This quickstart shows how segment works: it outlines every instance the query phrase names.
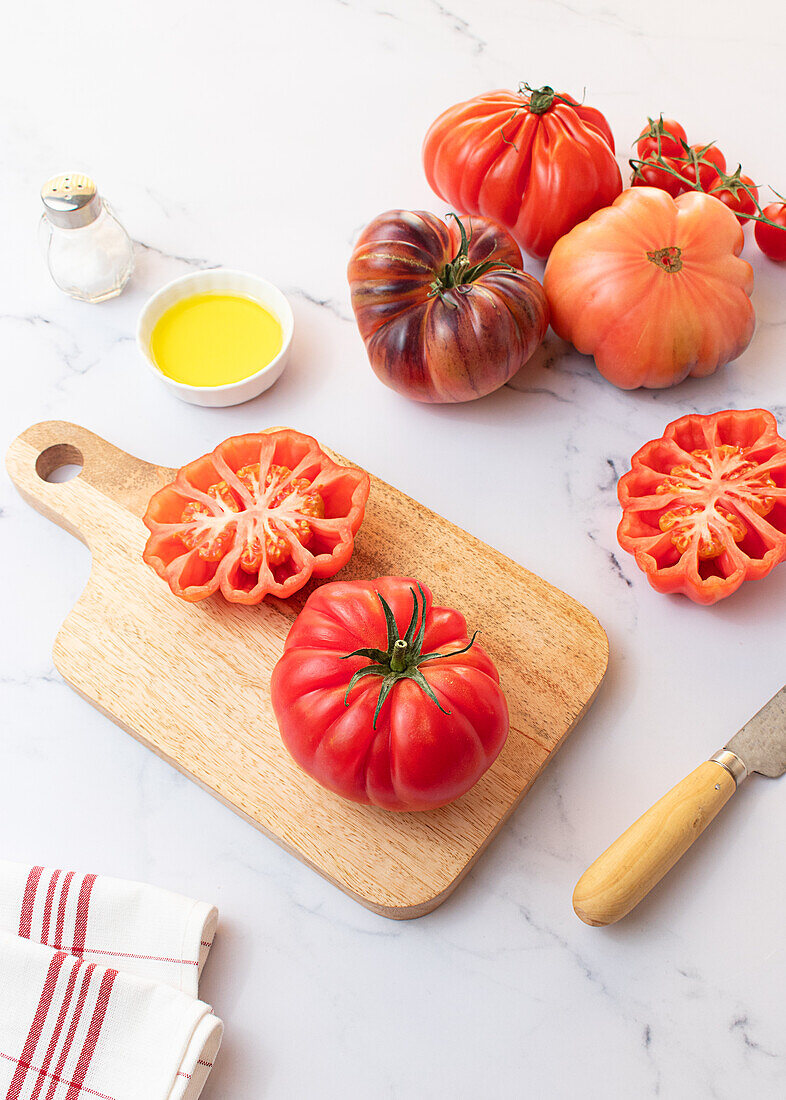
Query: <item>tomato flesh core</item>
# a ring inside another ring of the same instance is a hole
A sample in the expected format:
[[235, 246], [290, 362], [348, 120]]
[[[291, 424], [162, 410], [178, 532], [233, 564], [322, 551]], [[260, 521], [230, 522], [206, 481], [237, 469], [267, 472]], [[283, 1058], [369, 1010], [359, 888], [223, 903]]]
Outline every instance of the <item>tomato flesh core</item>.
[[656, 487], [656, 494], [678, 494], [684, 502], [667, 510], [659, 518], [660, 531], [671, 533], [671, 542], [680, 554], [684, 554], [695, 540], [698, 559], [706, 560], [718, 557], [724, 550], [724, 531], [738, 544], [745, 538], [748, 528], [740, 515], [720, 505], [721, 499], [733, 507], [742, 502], [759, 516], [767, 516], [775, 506], [775, 499], [767, 492], [777, 487], [772, 477], [761, 471], [757, 463], [749, 460], [743, 447], [723, 444], [714, 453], [702, 449], [689, 452], [694, 462], [672, 466], [666, 479]]
[[[205, 492], [222, 506], [223, 514], [217, 517], [206, 504], [193, 500], [185, 506], [181, 518], [188, 528], [177, 535], [188, 549], [197, 549], [199, 557], [208, 562], [219, 561], [233, 545], [236, 529], [230, 518], [230, 514], [242, 512], [246, 508], [224, 480], [209, 486]], [[255, 505], [271, 513], [294, 497], [298, 497], [297, 512], [305, 516], [325, 518], [324, 500], [305, 478], [292, 479], [290, 467], [272, 464], [265, 474], [264, 485], [260, 484], [260, 464], [256, 463], [237, 470], [237, 477], [252, 497]], [[292, 554], [286, 539], [274, 530], [266, 519], [263, 543], [257, 534], [245, 544], [239, 560], [240, 567], [247, 573], [257, 573], [266, 557], [270, 566], [282, 565]], [[301, 544], [305, 547], [311, 539], [312, 531], [307, 519], [287, 523]]]

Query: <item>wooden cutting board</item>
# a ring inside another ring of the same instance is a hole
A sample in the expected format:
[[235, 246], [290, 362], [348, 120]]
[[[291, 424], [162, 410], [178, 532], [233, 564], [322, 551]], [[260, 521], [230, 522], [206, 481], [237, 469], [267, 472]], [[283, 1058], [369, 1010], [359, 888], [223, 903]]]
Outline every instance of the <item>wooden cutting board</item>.
[[[217, 596], [194, 605], [179, 600], [141, 559], [147, 533], [141, 519], [151, 494], [173, 478], [174, 471], [134, 458], [81, 427], [63, 422], [43, 422], [28, 429], [10, 445], [6, 463], [18, 490], [35, 509], [88, 544], [93, 564], [86, 588], [55, 639], [54, 658], [58, 670], [76, 690], [118, 724], [347, 893], [377, 913], [402, 920], [430, 912], [448, 896], [515, 807], [592, 700], [608, 665], [608, 640], [596, 619], [573, 599], [375, 477], [353, 558], [339, 576], [345, 579], [401, 574], [422, 578], [432, 589], [436, 603], [460, 608], [497, 665], [511, 714], [509, 741], [493, 766], [471, 791], [451, 805], [435, 811], [399, 814], [358, 806], [323, 790], [294, 764], [281, 744], [269, 698], [269, 679], [291, 625], [312, 585], [287, 602], [271, 599], [256, 607], [233, 606]], [[82, 473], [68, 482], [52, 483], [46, 479], [64, 464], [83, 464]]]

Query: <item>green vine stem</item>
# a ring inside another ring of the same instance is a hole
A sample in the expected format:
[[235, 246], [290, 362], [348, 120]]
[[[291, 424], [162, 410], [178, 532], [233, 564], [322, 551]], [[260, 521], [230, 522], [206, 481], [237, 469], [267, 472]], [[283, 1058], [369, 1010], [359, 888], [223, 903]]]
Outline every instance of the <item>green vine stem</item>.
[[[749, 197], [756, 208], [757, 213], [743, 214], [746, 220], [758, 221], [786, 232], [786, 228], [766, 217], [756, 195], [741, 179], [742, 165], [738, 165], [734, 173], [729, 174], [718, 172], [716, 164], [705, 156], [707, 150], [715, 146], [715, 141], [703, 146], [698, 152], [676, 135], [672, 134], [663, 124], [662, 114], [658, 121], [648, 118], [651, 134], [657, 141], [657, 154], [646, 159], [630, 158], [628, 162], [636, 175], [643, 167], [654, 165], [664, 172], [678, 179], [688, 189], [711, 195], [712, 192], [705, 191], [700, 182], [699, 166], [709, 165], [717, 175], [721, 185], [716, 190], [730, 190], [735, 194], [742, 189]], [[686, 155], [682, 158], [693, 167], [696, 175], [696, 182], [692, 181], [671, 167], [663, 156], [661, 142], [664, 135], [679, 143]], [[774, 188], [769, 188], [779, 200], [786, 201]]]
[[430, 285], [429, 297], [437, 296], [444, 302], [445, 292], [452, 289], [468, 290], [470, 284], [495, 267], [516, 272], [514, 267], [505, 261], [487, 258], [479, 263], [471, 264], [468, 257], [468, 249], [472, 234], [468, 237], [464, 225], [459, 217], [451, 212], [445, 216], [454, 218], [459, 228], [460, 242], [456, 255], [446, 263], [442, 270]]
[[[511, 146], [518, 152], [518, 146], [504, 135], [504, 127], [513, 121], [525, 107], [533, 114], [538, 115], [546, 113], [553, 106], [554, 101], [566, 103], [569, 107], [578, 105], [571, 98], [556, 92], [549, 86], [534, 88], [526, 82], [520, 82], [517, 91], [518, 95], [526, 99], [526, 103], [515, 109], [507, 120], [500, 128], [500, 135], [504, 143]], [[585, 88], [580, 102], [582, 103], [587, 92]]]
[[[554, 101], [563, 102], [570, 106], [576, 106], [576, 101], [569, 97], [556, 92], [549, 86], [544, 86], [536, 89], [525, 82], [520, 82], [517, 91], [521, 97], [529, 96], [528, 107], [531, 112], [537, 114], [545, 113], [552, 106]], [[585, 87], [582, 97], [582, 103], [587, 91]]]
[[410, 588], [413, 601], [413, 611], [405, 635], [400, 636], [394, 613], [381, 593], [377, 594], [385, 616], [387, 631], [387, 649], [361, 648], [345, 655], [340, 659], [347, 659], [358, 656], [367, 658], [371, 663], [358, 670], [351, 678], [344, 697], [344, 706], [349, 706], [349, 696], [356, 683], [367, 676], [378, 676], [382, 681], [374, 713], [373, 726], [375, 730], [379, 713], [392, 688], [401, 680], [410, 679], [415, 682], [424, 694], [446, 715], [452, 713], [442, 706], [432, 688], [420, 670], [421, 665], [428, 662], [465, 653], [472, 647], [477, 636], [477, 631], [466, 646], [455, 651], [422, 653], [426, 624], [426, 599], [422, 586], [417, 584], [421, 604], [414, 589]]

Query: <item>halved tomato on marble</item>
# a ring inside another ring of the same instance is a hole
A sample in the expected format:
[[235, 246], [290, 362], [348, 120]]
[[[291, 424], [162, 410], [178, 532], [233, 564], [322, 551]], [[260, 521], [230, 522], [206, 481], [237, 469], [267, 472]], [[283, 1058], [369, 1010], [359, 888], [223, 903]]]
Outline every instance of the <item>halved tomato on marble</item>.
[[745, 580], [764, 577], [786, 557], [786, 440], [779, 435], [776, 419], [768, 410], [751, 409], [687, 415], [669, 424], [662, 438], [647, 443], [632, 458], [632, 469], [620, 478], [617, 492], [624, 514], [617, 531], [620, 545], [632, 554], [654, 589], [663, 593], [682, 593], [699, 604], [711, 604], [734, 593]]
[[311, 577], [331, 577], [349, 561], [369, 493], [369, 476], [361, 470], [336, 464], [313, 438], [288, 428], [232, 437], [219, 444], [214, 451], [182, 467], [174, 481], [155, 493], [143, 518], [151, 533], [144, 551], [144, 560], [167, 582], [175, 595], [194, 603], [220, 590], [226, 599], [233, 603], [257, 604], [269, 593], [284, 598], [301, 589]]

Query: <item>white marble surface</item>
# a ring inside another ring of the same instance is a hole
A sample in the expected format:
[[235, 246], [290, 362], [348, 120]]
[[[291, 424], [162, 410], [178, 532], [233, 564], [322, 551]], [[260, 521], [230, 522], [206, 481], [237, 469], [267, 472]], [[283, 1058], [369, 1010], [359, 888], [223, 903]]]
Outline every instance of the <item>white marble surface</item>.
[[[605, 111], [623, 151], [649, 112], [679, 116], [694, 140], [715, 138], [758, 179], [786, 189], [786, 152], [775, 115], [783, 101], [783, 14], [777, 3], [686, 3], [431, 0], [315, 0], [108, 4], [85, 0], [78, 6], [4, 6], [0, 18], [0, 174], [3, 196], [0, 265], [1, 436], [4, 444], [31, 422], [52, 417], [76, 420], [140, 456], [176, 466], [234, 432], [285, 422], [312, 433], [579, 598], [598, 615], [611, 637], [611, 667], [595, 706], [464, 884], [440, 910], [418, 921], [398, 924], [370, 914], [256, 832], [81, 701], [52, 668], [51, 640], [85, 583], [90, 562], [85, 547], [26, 507], [4, 476], [0, 486], [3, 595], [1, 824], [4, 856], [146, 879], [219, 903], [223, 918], [202, 990], [227, 1022], [225, 1046], [205, 1094], [208, 1100], [319, 1097], [566, 1097], [774, 1098], [786, 1095], [786, 955], [784, 951], [786, 783], [753, 778], [702, 842], [633, 917], [609, 930], [589, 930], [571, 913], [571, 889], [588, 862], [645, 807], [716, 748], [784, 682], [786, 567], [711, 610], [656, 595], [616, 543], [615, 478], [636, 448], [684, 411], [765, 405], [786, 421], [786, 273], [761, 259], [749, 237], [745, 255], [756, 267], [757, 336], [744, 357], [715, 377], [661, 393], [621, 393], [601, 380], [588, 359], [565, 354], [483, 401], [460, 407], [419, 407], [386, 390], [372, 375], [350, 313], [344, 270], [351, 244], [363, 223], [392, 205], [445, 211], [426, 186], [418, 158], [422, 135], [434, 116], [455, 99], [522, 80], [569, 90]], [[140, 362], [132, 336], [140, 305], [162, 282], [193, 267], [224, 264], [259, 272], [288, 291], [297, 317], [293, 364], [275, 388], [247, 406], [201, 411], [170, 398]], [[70, 301], [50, 284], [35, 245], [39, 185], [52, 172], [76, 167], [93, 173], [140, 245], [137, 275], [120, 300], [96, 307]]]

